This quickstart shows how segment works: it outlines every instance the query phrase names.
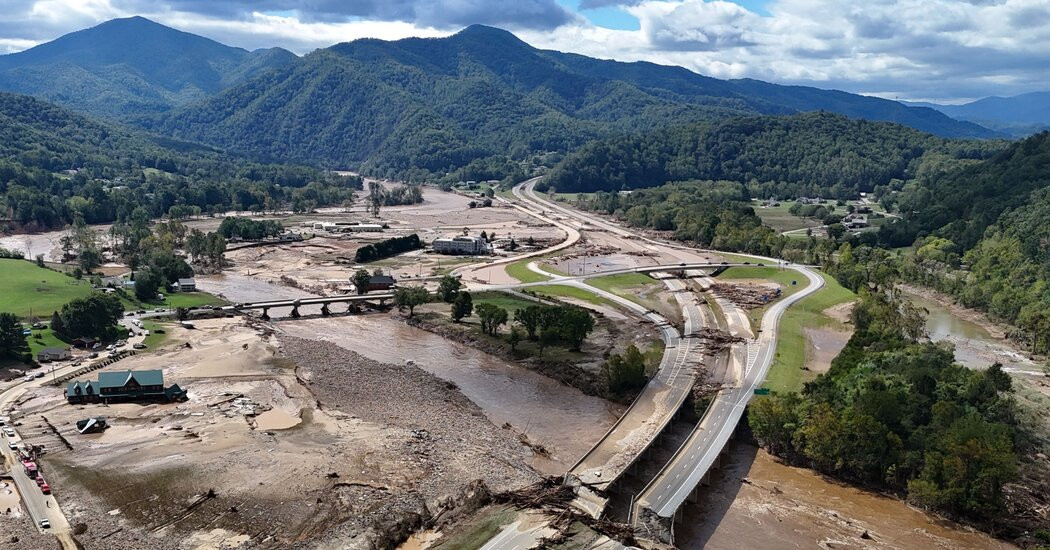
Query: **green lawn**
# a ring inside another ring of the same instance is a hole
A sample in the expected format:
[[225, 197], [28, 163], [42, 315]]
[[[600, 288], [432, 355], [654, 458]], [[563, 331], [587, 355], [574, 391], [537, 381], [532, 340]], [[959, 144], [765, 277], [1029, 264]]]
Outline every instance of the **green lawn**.
[[[757, 203], [752, 204], [755, 212], [760, 218], [763, 224], [779, 232], [788, 231], [821, 225], [819, 221], [807, 218], [800, 218], [789, 213], [789, 209], [795, 203], [790, 201], [785, 201], [779, 206], [766, 208]], [[835, 213], [845, 214], [844, 207], [838, 207]]]
[[136, 299], [132, 291], [120, 297], [126, 311], [149, 310], [160, 308], [171, 309], [182, 307], [186, 308], [210, 305], [227, 305], [229, 302], [210, 294], [203, 292], [186, 292], [164, 293], [164, 300], [156, 300], [148, 302], [143, 302]]
[[540, 258], [532, 258], [527, 258], [507, 264], [505, 268], [506, 273], [512, 277], [523, 283], [531, 283], [549, 280], [551, 278], [535, 272], [528, 268], [528, 264], [533, 261], [540, 261]]
[[31, 353], [35, 359], [37, 353], [44, 348], [53, 347], [66, 348], [70, 345], [60, 340], [49, 328], [41, 330], [33, 330], [31, 336], [28, 336], [26, 340], [29, 345]]
[[618, 307], [615, 303], [603, 297], [583, 289], [574, 286], [553, 284], [533, 287], [528, 287], [528, 291], [538, 295], [556, 298], [571, 298], [584, 301], [592, 304], [605, 306]]
[[[169, 324], [165, 324], [150, 320], [143, 320], [143, 328], [151, 333], [144, 339], [143, 343], [151, 350], [155, 349], [161, 345], [167, 338], [171, 325]], [[164, 333], [158, 333], [156, 329], [162, 329]]]
[[[735, 266], [729, 268], [719, 275], [717, 279], [722, 282], [730, 282], [734, 280], [766, 280], [778, 283], [782, 290], [782, 298], [794, 293], [809, 285], [809, 280], [794, 270], [768, 266], [764, 267], [751, 267], [745, 266], [739, 267]], [[765, 306], [746, 311], [753, 330], [758, 330], [761, 324], [761, 320], [770, 302]]]
[[778, 333], [778, 340], [774, 359], [763, 386], [778, 392], [789, 392], [801, 390], [803, 383], [815, 377], [814, 373], [802, 369], [805, 365], [807, 344], [804, 333], [804, 328], [813, 328], [841, 324], [822, 313], [828, 308], [857, 298], [854, 293], [840, 285], [830, 276], [820, 272], [826, 283], [820, 290], [789, 308], [782, 316]]
[[446, 537], [442, 537], [433, 548], [437, 550], [463, 550], [480, 548], [499, 533], [503, 527], [514, 523], [520, 512], [511, 508], [499, 508], [478, 516], [467, 521], [465, 526], [458, 527], [454, 532]]
[[537, 302], [516, 296], [508, 293], [496, 291], [480, 292], [472, 293], [473, 304], [476, 306], [482, 303], [488, 303], [506, 309], [512, 319], [515, 312], [519, 309], [533, 305], [537, 305]]
[[598, 288], [620, 295], [627, 289], [635, 286], [653, 284], [661, 285], [660, 282], [647, 275], [640, 273], [627, 273], [623, 274], [605, 276], [588, 279], [587, 283]]
[[23, 318], [34, 316], [47, 320], [53, 312], [59, 310], [61, 306], [73, 299], [88, 296], [92, 291], [90, 284], [86, 281], [76, 279], [51, 270], [39, 267], [34, 263], [28, 261], [13, 259], [0, 259], [0, 311], [10, 312]]

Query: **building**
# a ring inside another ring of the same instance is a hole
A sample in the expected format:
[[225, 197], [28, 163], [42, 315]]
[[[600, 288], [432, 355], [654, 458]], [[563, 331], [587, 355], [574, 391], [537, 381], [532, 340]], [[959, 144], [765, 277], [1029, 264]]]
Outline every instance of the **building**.
[[391, 289], [396, 284], [396, 280], [392, 276], [386, 275], [374, 275], [369, 280], [365, 287], [366, 292], [381, 290], [383, 291]]
[[458, 236], [453, 238], [438, 238], [433, 241], [432, 246], [434, 251], [441, 254], [454, 255], [476, 255], [487, 254], [491, 252], [491, 248], [485, 239], [477, 236]]
[[37, 361], [43, 363], [54, 361], [66, 360], [72, 357], [72, 353], [68, 349], [55, 347], [50, 347], [40, 350], [37, 354]]
[[382, 232], [384, 228], [382, 225], [376, 224], [354, 224], [347, 226], [347, 230], [351, 232]]
[[175, 384], [168, 387], [164, 386], [163, 373], [159, 370], [148, 370], [136, 371], [126, 370], [126, 371], [101, 372], [97, 382], [89, 381], [72, 381], [67, 384], [66, 393], [67, 401], [71, 403], [151, 400], [172, 401], [185, 399], [187, 392]]
[[85, 349], [92, 349], [98, 344], [98, 340], [94, 338], [90, 337], [78, 337], [71, 342], [73, 346], [78, 348]]
[[177, 291], [182, 292], [196, 292], [196, 284], [194, 278], [179, 278], [175, 286]]
[[850, 214], [842, 219], [843, 225], [849, 229], [861, 229], [869, 226], [869, 224], [867, 216], [859, 214]]

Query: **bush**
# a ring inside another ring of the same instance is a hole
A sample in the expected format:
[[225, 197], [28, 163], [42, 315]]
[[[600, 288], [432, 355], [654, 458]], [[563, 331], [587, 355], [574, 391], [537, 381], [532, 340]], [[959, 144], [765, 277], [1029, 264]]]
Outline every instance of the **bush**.
[[424, 245], [416, 233], [408, 236], [396, 237], [365, 246], [357, 250], [355, 254], [355, 261], [358, 263], [365, 263], [378, 260], [413, 250], [421, 249]]

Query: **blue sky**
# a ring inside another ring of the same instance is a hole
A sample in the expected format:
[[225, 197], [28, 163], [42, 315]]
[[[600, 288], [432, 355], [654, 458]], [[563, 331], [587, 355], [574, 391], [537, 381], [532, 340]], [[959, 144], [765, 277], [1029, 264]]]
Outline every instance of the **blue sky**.
[[1006, 96], [1050, 89], [1050, 0], [71, 0], [0, 0], [0, 53], [16, 52], [113, 18], [141, 15], [167, 25], [247, 49], [281, 46], [301, 55], [336, 43], [367, 37], [394, 40], [411, 36], [446, 36], [474, 23], [506, 28], [534, 46], [623, 61], [646, 61], [679, 66], [716, 78], [754, 78], [778, 83], [807, 85], [892, 98], [956, 103], [992, 95]]

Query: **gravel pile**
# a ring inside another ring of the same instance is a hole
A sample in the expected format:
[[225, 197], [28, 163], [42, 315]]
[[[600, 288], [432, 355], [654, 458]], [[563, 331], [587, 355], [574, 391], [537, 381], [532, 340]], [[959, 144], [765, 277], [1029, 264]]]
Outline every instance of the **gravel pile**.
[[479, 479], [495, 492], [517, 489], [540, 478], [526, 463], [531, 451], [520, 443], [513, 432], [495, 427], [484, 415], [480, 408], [462, 394], [455, 386], [415, 366], [380, 363], [328, 342], [279, 336], [282, 354], [299, 365], [297, 373], [308, 386], [322, 407], [333, 408], [367, 421], [409, 430], [411, 437], [407, 438], [403, 451], [425, 466], [429, 474], [419, 484], [418, 490], [429, 500], [454, 493], [467, 483]]

